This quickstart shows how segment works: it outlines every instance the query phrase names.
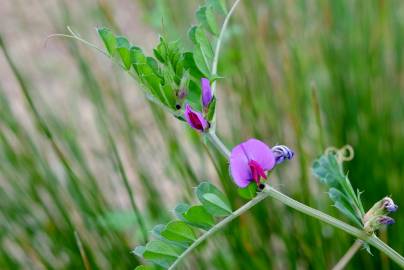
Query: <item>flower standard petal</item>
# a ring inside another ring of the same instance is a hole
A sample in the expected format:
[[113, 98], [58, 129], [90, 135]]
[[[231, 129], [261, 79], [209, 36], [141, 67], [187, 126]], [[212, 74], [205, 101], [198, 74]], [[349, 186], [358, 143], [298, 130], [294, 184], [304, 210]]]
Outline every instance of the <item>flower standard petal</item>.
[[242, 144], [245, 151], [249, 159], [256, 161], [265, 171], [271, 170], [275, 165], [275, 157], [272, 151], [269, 146], [268, 146], [264, 143], [263, 142], [256, 139], [252, 138], [243, 143]]
[[238, 186], [242, 188], [246, 187], [248, 185], [252, 178], [251, 172], [249, 166], [249, 161], [245, 154], [241, 144], [233, 148], [230, 158], [230, 169], [231, 175], [234, 181], [237, 185]]
[[273, 153], [271, 149], [264, 143], [256, 139], [250, 139], [233, 148], [230, 158], [230, 168], [231, 174], [235, 183], [240, 187], [245, 187], [252, 181], [256, 181], [259, 185], [260, 177], [266, 179], [265, 171], [271, 170], [275, 165], [275, 158]]
[[184, 113], [184, 117], [190, 126], [195, 129], [199, 131], [204, 131], [209, 128], [209, 123], [206, 121], [201, 113], [193, 110], [189, 104], [186, 104]]
[[202, 78], [201, 80], [202, 90], [202, 104], [204, 108], [207, 108], [211, 102], [213, 97], [210, 85], [210, 81], [206, 78]]

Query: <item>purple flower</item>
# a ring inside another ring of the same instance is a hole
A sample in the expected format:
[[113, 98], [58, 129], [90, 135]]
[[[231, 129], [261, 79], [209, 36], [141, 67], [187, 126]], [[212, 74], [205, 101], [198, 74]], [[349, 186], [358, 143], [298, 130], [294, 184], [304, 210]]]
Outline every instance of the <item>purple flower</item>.
[[239, 187], [243, 188], [247, 186], [251, 181], [255, 181], [259, 185], [261, 177], [265, 179], [267, 178], [265, 172], [271, 170], [275, 165], [275, 156], [272, 150], [264, 143], [256, 139], [250, 139], [233, 148], [230, 158], [230, 169], [232, 177], [234, 181]]
[[211, 102], [213, 98], [211, 89], [210, 85], [210, 81], [206, 78], [202, 78], [201, 80], [202, 90], [202, 104], [204, 108], [207, 108]]
[[293, 158], [294, 154], [294, 153], [291, 149], [286, 146], [282, 145], [277, 145], [272, 148], [273, 154], [274, 152], [276, 164], [280, 164], [281, 163], [286, 159], [290, 160]]
[[208, 129], [209, 127], [209, 123], [206, 121], [201, 113], [193, 110], [192, 109], [189, 104], [186, 104], [185, 109], [184, 116], [189, 125], [193, 128], [197, 130], [202, 132]]
[[379, 220], [378, 220], [380, 224], [386, 225], [390, 225], [395, 223], [394, 219], [387, 216], [383, 216], [379, 217]]
[[390, 197], [385, 197], [382, 201], [382, 207], [388, 211], [389, 212], [395, 212], [398, 208], [398, 207]]

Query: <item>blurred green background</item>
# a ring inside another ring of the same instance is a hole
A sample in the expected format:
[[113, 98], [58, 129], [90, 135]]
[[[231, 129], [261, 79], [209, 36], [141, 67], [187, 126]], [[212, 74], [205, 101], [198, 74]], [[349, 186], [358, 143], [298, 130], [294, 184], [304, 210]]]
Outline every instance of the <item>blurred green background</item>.
[[[142, 223], [148, 231], [156, 224], [168, 221], [176, 202], [193, 200], [193, 186], [207, 179], [220, 185], [229, 197], [234, 209], [243, 204], [229, 175], [226, 161], [213, 149], [206, 149], [197, 133], [146, 101], [135, 82], [107, 58], [93, 50], [69, 39], [53, 38], [45, 44], [46, 36], [55, 33], [67, 33], [66, 26], [70, 26], [84, 38], [103, 47], [94, 28], [98, 26], [107, 26], [124, 35], [150, 53], [161, 32], [188, 45], [186, 30], [195, 21], [194, 12], [200, 1], [170, 0], [88, 0], [76, 1], [54, 0], [1, 0], [0, 5], [0, 32], [3, 49], [0, 61], [0, 269], [87, 269], [132, 269], [141, 262], [130, 251], [138, 244], [143, 244]], [[296, 150], [296, 158], [277, 169], [270, 183], [287, 194], [314, 207], [341, 218], [328, 199], [325, 191], [310, 174], [311, 162], [330, 145], [338, 147], [351, 143], [355, 150], [355, 159], [346, 165], [353, 186], [365, 192], [362, 196], [366, 209], [385, 195], [391, 195], [400, 208], [404, 203], [402, 178], [404, 171], [404, 2], [400, 0], [341, 0], [337, 1], [305, 0], [245, 0], [238, 6], [225, 37], [218, 72], [225, 77], [218, 85], [218, 132], [229, 147], [253, 136], [270, 144], [283, 143]], [[180, 269], [330, 269], [354, 242], [352, 237], [268, 199], [207, 241], [181, 263]], [[347, 269], [397, 269], [396, 265], [374, 249], [372, 256], [360, 250]], [[400, 210], [393, 215], [397, 223], [381, 233], [381, 238], [400, 253], [404, 253], [404, 214]]]

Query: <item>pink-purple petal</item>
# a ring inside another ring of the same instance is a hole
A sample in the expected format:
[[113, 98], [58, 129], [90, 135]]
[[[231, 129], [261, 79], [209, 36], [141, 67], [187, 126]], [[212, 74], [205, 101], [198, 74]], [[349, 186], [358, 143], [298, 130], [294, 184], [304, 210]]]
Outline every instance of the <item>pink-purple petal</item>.
[[[230, 158], [230, 169], [231, 175], [234, 181], [239, 187], [243, 188], [247, 186], [253, 180], [250, 165], [250, 161], [254, 161], [261, 167], [263, 171], [267, 171], [272, 169], [275, 165], [275, 157], [271, 149], [264, 143], [256, 139], [250, 139], [233, 148]], [[260, 177], [264, 178], [260, 173]]]
[[265, 171], [271, 170], [275, 165], [275, 157], [270, 147], [261, 141], [253, 138], [248, 140], [243, 143], [243, 146], [249, 158], [256, 161]]
[[210, 85], [210, 81], [206, 78], [202, 78], [201, 80], [202, 92], [202, 103], [204, 108], [207, 108], [212, 100], [212, 98], [213, 98], [211, 89]]
[[239, 145], [232, 149], [230, 160], [230, 169], [231, 175], [234, 181], [239, 187], [243, 188], [247, 186], [251, 180], [251, 172], [248, 164], [248, 160], [243, 151], [240, 145]]
[[193, 110], [189, 104], [186, 104], [184, 113], [184, 117], [185, 119], [191, 127], [199, 131], [205, 131], [209, 126], [208, 122], [206, 121], [201, 113]]

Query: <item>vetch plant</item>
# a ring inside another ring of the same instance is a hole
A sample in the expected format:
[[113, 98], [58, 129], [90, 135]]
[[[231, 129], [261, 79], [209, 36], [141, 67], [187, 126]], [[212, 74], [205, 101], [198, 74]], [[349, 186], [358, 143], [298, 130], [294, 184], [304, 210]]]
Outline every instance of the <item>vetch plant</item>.
[[[285, 145], [277, 145], [271, 148], [259, 139], [250, 139], [236, 146], [230, 151], [216, 134], [215, 110], [216, 106], [215, 90], [218, 78], [217, 67], [223, 36], [230, 18], [240, 0], [236, 0], [228, 11], [223, 0], [208, 0], [196, 13], [199, 25], [191, 27], [188, 33], [193, 45], [192, 51], [184, 51], [178, 41], [170, 42], [163, 37], [153, 51], [154, 56], [148, 56], [138, 47], [130, 43], [125, 37], [117, 36], [108, 29], [100, 28], [98, 32], [105, 45], [108, 55], [141, 84], [146, 96], [152, 101], [179, 120], [187, 122], [190, 127], [201, 133], [229, 162], [231, 175], [239, 190], [240, 195], [251, 200], [237, 210], [232, 210], [224, 193], [208, 182], [201, 183], [196, 189], [196, 195], [200, 203], [196, 205], [178, 204], [174, 211], [177, 219], [163, 225], [157, 225], [153, 230], [154, 240], [136, 248], [133, 252], [145, 260], [165, 269], [174, 269], [183, 258], [202, 242], [230, 222], [269, 196], [296, 210], [342, 230], [360, 240], [367, 249], [372, 246], [384, 253], [400, 266], [404, 268], [404, 258], [376, 236], [376, 232], [384, 225], [392, 224], [394, 220], [387, 215], [398, 208], [390, 198], [385, 198], [376, 204], [366, 213], [361, 200], [361, 192], [354, 190], [342, 166], [343, 156], [340, 151], [328, 151], [313, 163], [313, 174], [329, 188], [328, 193], [335, 206], [349, 221], [352, 225], [303, 204], [291, 198], [274, 188], [268, 183], [269, 173], [276, 165], [293, 158], [294, 152]], [[220, 31], [217, 24], [218, 18], [223, 21]], [[71, 32], [73, 37], [83, 42], [78, 36]], [[137, 269], [148, 269], [145, 265]]]

